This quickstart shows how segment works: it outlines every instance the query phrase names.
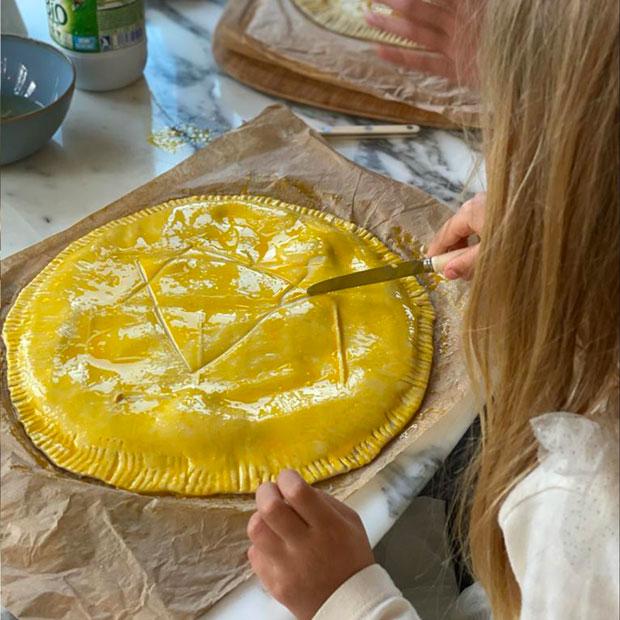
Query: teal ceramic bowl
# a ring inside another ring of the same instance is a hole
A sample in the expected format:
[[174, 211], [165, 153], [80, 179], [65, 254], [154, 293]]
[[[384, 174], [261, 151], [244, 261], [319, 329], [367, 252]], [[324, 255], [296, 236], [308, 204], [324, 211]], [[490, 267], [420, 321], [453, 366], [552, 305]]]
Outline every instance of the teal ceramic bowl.
[[75, 70], [70, 60], [63, 54], [51, 45], [35, 40], [7, 34], [1, 36], [1, 85], [0, 90], [1, 108], [0, 131], [0, 164], [6, 164], [21, 159], [33, 153], [47, 143], [64, 120], [72, 98], [75, 82]]

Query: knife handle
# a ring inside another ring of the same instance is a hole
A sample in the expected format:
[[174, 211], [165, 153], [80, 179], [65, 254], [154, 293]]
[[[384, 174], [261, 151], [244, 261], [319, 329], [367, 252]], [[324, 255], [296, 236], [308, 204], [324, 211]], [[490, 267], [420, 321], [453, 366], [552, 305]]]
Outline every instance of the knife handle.
[[469, 248], [463, 248], [455, 250], [439, 255], [430, 258], [430, 262], [432, 266], [432, 270], [436, 273], [442, 273], [447, 264], [452, 260], [460, 255], [465, 252]]

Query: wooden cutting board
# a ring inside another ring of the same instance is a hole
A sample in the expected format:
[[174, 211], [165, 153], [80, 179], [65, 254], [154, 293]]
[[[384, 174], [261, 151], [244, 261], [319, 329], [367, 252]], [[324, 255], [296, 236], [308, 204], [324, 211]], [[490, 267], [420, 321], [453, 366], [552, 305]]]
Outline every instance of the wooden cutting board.
[[219, 66], [235, 79], [259, 91], [291, 101], [356, 116], [399, 123], [413, 123], [442, 128], [452, 128], [456, 126], [440, 115], [400, 103], [380, 99], [367, 94], [328, 84], [304, 76], [267, 62], [241, 54], [227, 47], [216, 30], [213, 45], [213, 54]]
[[[476, 115], [464, 114], [461, 123], [451, 117], [387, 97], [383, 98], [360, 90], [322, 79], [320, 68], [306, 70], [298, 65], [292, 66], [285, 58], [279, 59], [272, 49], [268, 55], [245, 34], [243, 23], [253, 2], [236, 0], [228, 5], [215, 31], [212, 44], [214, 57], [220, 68], [237, 80], [262, 92], [292, 101], [346, 114], [379, 120], [400, 123], [411, 123], [440, 128], [456, 128], [466, 126], [474, 126], [478, 124]], [[332, 34], [336, 38], [342, 35]]]

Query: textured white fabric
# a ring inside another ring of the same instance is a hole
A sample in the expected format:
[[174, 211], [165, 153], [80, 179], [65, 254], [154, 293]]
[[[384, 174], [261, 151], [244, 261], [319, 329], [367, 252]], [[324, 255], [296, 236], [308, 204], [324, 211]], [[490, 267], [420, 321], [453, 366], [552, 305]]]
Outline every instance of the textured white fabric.
[[538, 417], [531, 422], [539, 447], [539, 466], [514, 488], [500, 510], [499, 521], [505, 538], [509, 559], [522, 593], [522, 619], [569, 620], [606, 620], [619, 617], [619, 535], [618, 446], [613, 435], [591, 420], [573, 414], [557, 413]]
[[[511, 491], [500, 510], [499, 521], [505, 538], [508, 555], [522, 594], [521, 620], [606, 620], [619, 617], [619, 548], [618, 445], [615, 436], [587, 418], [568, 413], [551, 413], [532, 419], [532, 427], [539, 445], [539, 465]], [[419, 616], [407, 600], [403, 598], [383, 568], [374, 564], [351, 577], [327, 600], [315, 616], [315, 620], [419, 620]], [[477, 585], [462, 594], [455, 606], [451, 620], [491, 617], [482, 589]]]
[[342, 585], [324, 604], [314, 616], [314, 620], [420, 620], [419, 616], [393, 583], [387, 572], [379, 564], [374, 564], [357, 573]]

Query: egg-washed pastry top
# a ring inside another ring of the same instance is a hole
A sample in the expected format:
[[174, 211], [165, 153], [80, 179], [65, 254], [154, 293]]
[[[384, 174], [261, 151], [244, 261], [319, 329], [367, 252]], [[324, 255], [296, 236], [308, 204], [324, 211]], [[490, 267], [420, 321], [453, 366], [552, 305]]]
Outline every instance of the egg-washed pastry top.
[[196, 495], [250, 492], [285, 468], [295, 468], [311, 483], [367, 464], [406, 424], [422, 402], [431, 367], [434, 312], [427, 294], [415, 277], [310, 297], [305, 288], [323, 279], [396, 261], [397, 257], [367, 231], [327, 214], [256, 196], [206, 196], [171, 201], [106, 224], [68, 246], [23, 289], [6, 319], [3, 335], [7, 348], [8, 380], [13, 404], [30, 438], [56, 465], [75, 473], [94, 477], [117, 487], [139, 492]]
[[310, 19], [329, 30], [350, 37], [408, 48], [417, 49], [421, 47], [412, 40], [379, 29], [369, 25], [366, 21], [364, 16], [366, 12], [371, 11], [386, 15], [392, 15], [392, 8], [370, 0], [292, 0], [293, 4]]

